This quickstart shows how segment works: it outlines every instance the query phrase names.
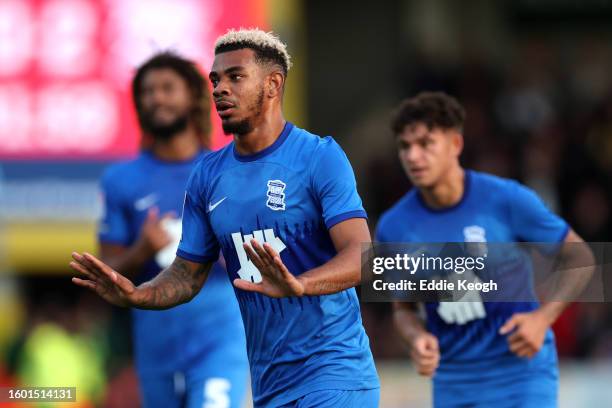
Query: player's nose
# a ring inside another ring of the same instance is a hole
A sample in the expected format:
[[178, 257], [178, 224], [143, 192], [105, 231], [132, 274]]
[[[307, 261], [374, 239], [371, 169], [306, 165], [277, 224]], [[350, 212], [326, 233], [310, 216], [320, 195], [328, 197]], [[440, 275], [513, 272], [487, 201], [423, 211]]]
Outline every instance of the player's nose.
[[422, 148], [421, 150], [419, 146], [412, 146], [408, 149], [406, 149], [406, 160], [410, 163], [417, 163], [421, 160], [422, 156]]
[[166, 105], [168, 100], [168, 97], [163, 91], [159, 90], [155, 90], [148, 95], [148, 105], [153, 109], [157, 109]]
[[213, 93], [213, 97], [215, 98], [219, 98], [230, 94], [230, 92], [229, 88], [225, 82], [226, 81], [220, 81], [214, 86]]

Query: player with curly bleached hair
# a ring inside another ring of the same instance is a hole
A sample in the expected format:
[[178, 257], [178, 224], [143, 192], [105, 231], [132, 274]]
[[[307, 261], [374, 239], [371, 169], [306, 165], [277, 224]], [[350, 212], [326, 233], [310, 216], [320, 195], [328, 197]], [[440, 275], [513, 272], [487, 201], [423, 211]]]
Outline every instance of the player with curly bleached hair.
[[229, 31], [216, 42], [214, 62], [209, 75], [213, 88], [213, 99], [225, 133], [232, 135], [234, 141], [224, 148], [205, 157], [194, 170], [186, 187], [182, 237], [175, 261], [154, 279], [136, 287], [125, 277], [89, 255], [73, 254], [72, 268], [85, 275], [85, 279], [74, 278], [75, 283], [90, 288], [112, 303], [148, 309], [168, 308], [187, 301], [199, 293], [221, 248], [226, 261], [228, 274], [233, 282], [245, 328], [255, 407], [373, 408], [379, 406], [379, 383], [367, 336], [361, 321], [359, 302], [354, 287], [361, 282], [361, 247], [371, 239], [351, 166], [341, 147], [330, 137], [322, 138], [297, 127], [283, 118], [282, 97], [290, 61], [285, 45], [274, 35], [260, 30]]

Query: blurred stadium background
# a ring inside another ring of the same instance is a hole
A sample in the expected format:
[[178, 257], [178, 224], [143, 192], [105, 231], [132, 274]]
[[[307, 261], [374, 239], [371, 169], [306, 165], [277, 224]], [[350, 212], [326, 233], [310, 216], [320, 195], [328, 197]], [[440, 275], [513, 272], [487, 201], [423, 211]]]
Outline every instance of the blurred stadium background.
[[[65, 406], [137, 407], [136, 381], [131, 363], [129, 316], [71, 285], [67, 265], [71, 250], [96, 251], [95, 222], [100, 210], [96, 181], [107, 164], [136, 155], [140, 137], [129, 97], [129, 81], [134, 67], [157, 50], [172, 48], [197, 61], [205, 71], [211, 66], [213, 40], [229, 27], [254, 26], [275, 30], [287, 43], [296, 63], [289, 77], [286, 118], [318, 134], [333, 134], [347, 152], [355, 169], [361, 194], [374, 226], [378, 215], [410, 188], [397, 161], [388, 121], [391, 109], [403, 98], [421, 90], [445, 90], [457, 96], [467, 107], [466, 148], [462, 162], [467, 166], [520, 180], [533, 188], [588, 241], [610, 241], [612, 229], [612, 2], [596, 0], [475, 0], [351, 1], [291, 0], [0, 0], [0, 385], [70, 385], [78, 387], [79, 403]], [[572, 305], [555, 327], [561, 360], [561, 407], [612, 407], [612, 305], [603, 302]], [[363, 304], [363, 316], [381, 375], [383, 407], [429, 407], [429, 384], [412, 371], [405, 349], [393, 332], [388, 304]], [[217, 147], [229, 141], [217, 130], [213, 141]]]

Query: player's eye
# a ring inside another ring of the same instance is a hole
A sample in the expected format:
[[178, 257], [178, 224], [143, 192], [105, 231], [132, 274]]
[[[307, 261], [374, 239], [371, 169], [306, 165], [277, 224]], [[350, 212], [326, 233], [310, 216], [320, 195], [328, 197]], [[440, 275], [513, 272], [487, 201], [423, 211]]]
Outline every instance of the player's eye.
[[397, 145], [398, 149], [400, 150], [404, 150], [408, 148], [408, 145], [406, 143], [402, 142], [398, 142]]
[[239, 80], [243, 78], [243, 75], [239, 74], [233, 74], [232, 76], [231, 74], [231, 79], [235, 81]]

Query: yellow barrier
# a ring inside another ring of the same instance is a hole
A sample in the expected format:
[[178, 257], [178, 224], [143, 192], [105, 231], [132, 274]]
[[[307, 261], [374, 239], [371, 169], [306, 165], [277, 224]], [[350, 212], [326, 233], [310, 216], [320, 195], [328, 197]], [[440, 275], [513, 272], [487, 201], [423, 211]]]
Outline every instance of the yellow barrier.
[[3, 225], [1, 230], [2, 238], [2, 244], [0, 266], [3, 270], [32, 273], [46, 273], [51, 274], [64, 273], [69, 274], [68, 264], [70, 260], [71, 251], [87, 251], [93, 253], [97, 252], [96, 233], [95, 223], [64, 223], [54, 222], [52, 223], [11, 223]]

